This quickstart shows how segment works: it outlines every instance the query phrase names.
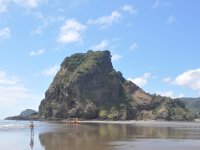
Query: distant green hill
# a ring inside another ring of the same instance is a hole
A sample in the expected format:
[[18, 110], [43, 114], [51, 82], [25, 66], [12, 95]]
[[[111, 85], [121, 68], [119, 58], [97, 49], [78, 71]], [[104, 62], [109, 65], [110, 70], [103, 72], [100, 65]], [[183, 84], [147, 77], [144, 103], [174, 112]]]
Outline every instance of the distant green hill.
[[185, 104], [188, 109], [194, 114], [195, 114], [197, 118], [200, 118], [200, 97], [198, 98], [180, 98]]
[[37, 111], [31, 109], [27, 109], [23, 111], [20, 113], [20, 116], [27, 117], [32, 115], [33, 114], [37, 114]]
[[21, 115], [11, 116], [4, 119], [6, 120], [37, 120], [38, 118], [38, 112], [34, 110], [30, 109], [27, 109], [23, 111], [19, 114]]

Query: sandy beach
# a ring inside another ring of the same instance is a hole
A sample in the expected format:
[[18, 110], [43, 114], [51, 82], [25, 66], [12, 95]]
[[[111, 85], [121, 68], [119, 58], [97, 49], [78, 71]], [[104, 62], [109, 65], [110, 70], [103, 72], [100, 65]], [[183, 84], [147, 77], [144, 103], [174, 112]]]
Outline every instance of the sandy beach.
[[136, 120], [120, 121], [111, 121], [95, 120], [90, 120], [80, 121], [78, 122], [83, 124], [86, 123], [91, 123], [108, 124], [125, 124], [141, 126], [149, 126], [154, 127], [161, 126], [182, 127], [200, 127], [200, 120], [196, 119], [198, 120], [196, 120], [192, 122], [175, 121], [166, 121], [150, 120]]
[[136, 150], [147, 150], [152, 149], [156, 150], [165, 149], [175, 150], [179, 149], [184, 150], [195, 150], [199, 149], [200, 145], [200, 133], [199, 135], [200, 127], [200, 122], [178, 122], [156, 121], [137, 121], [133, 120], [129, 121], [98, 121], [95, 120], [91, 121], [80, 121], [80, 124], [66, 123], [65, 122], [45, 121], [37, 122], [39, 121], [34, 121], [35, 128], [34, 133], [32, 135], [28, 126], [30, 122], [26, 121], [2, 121], [0, 124], [0, 138], [1, 140], [0, 145], [1, 149], [12, 150], [14, 149], [19, 150], [23, 149], [36, 150], [80, 150], [123, 150], [125, 149], [130, 150], [134, 148]]

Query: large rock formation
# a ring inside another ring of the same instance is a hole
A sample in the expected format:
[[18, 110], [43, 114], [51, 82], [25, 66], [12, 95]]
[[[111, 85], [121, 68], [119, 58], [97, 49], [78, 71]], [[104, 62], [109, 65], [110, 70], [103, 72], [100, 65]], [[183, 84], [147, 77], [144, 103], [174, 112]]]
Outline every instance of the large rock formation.
[[151, 95], [145, 92], [139, 87], [130, 81], [124, 79], [121, 72], [114, 70], [111, 61], [111, 56], [109, 51], [89, 51], [86, 53], [81, 53], [75, 54], [70, 57], [66, 57], [62, 64], [60, 69], [56, 75], [48, 90], [46, 91], [45, 96], [39, 107], [39, 114], [40, 118], [49, 119], [61, 119], [75, 117], [86, 119], [111, 119], [115, 120], [138, 119], [154, 119], [177, 120], [188, 120], [193, 119], [189, 112], [181, 101], [155, 95]]

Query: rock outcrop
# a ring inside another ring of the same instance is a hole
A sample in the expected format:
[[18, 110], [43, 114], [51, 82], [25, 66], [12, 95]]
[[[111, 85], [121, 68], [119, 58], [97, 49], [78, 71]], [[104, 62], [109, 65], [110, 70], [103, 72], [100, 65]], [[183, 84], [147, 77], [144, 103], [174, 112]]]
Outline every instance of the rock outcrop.
[[37, 111], [31, 109], [27, 109], [23, 111], [20, 113], [20, 116], [27, 117], [32, 115], [37, 114]]
[[116, 120], [139, 119], [153, 119], [176, 120], [192, 120], [193, 118], [185, 107], [185, 106], [181, 101], [155, 95], [148, 94], [135, 84], [127, 80], [123, 77], [121, 72], [115, 70], [112, 65], [111, 60], [111, 56], [109, 51], [91, 51], [91, 50], [86, 53], [78, 53], [64, 59], [60, 69], [57, 73], [53, 81], [45, 94], [45, 98], [41, 102], [39, 109], [39, 115], [41, 119], [63, 119], [75, 117], [86, 119], [109, 119]]
[[27, 109], [23, 111], [19, 114], [21, 115], [13, 116], [5, 118], [5, 120], [38, 120], [39, 116], [38, 118], [38, 112], [34, 110], [30, 109]]

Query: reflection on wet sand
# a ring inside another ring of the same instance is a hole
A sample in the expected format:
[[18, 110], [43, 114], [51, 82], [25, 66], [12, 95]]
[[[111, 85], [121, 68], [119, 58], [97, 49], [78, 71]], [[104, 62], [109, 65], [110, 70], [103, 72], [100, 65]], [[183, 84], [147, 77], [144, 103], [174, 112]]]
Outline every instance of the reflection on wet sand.
[[34, 145], [34, 126], [32, 120], [31, 123], [29, 127], [30, 127], [30, 143], [29, 143], [31, 150], [33, 149]]
[[[99, 135], [98, 136], [102, 137], [104, 139], [106, 138], [106, 140], [130, 140], [131, 139], [133, 140], [133, 139], [145, 138], [159, 138], [159, 139], [169, 139], [170, 137], [171, 139], [199, 139], [200, 138], [200, 133], [199, 132], [196, 132], [197, 129], [193, 129], [193, 128], [179, 128], [178, 126], [176, 129], [175, 127], [142, 127], [142, 126], [134, 126], [134, 125], [115, 125], [115, 124], [108, 124], [108, 125], [98, 125], [98, 133]], [[200, 129], [198, 129], [200, 131]]]
[[103, 150], [108, 150], [107, 146], [104, 141], [100, 140], [99, 139], [98, 132], [98, 128], [91, 127], [91, 129], [89, 126], [75, 125], [69, 125], [69, 128], [65, 128], [67, 129], [64, 131], [55, 132], [40, 134], [39, 137], [40, 140], [42, 145], [45, 147], [45, 150], [64, 150], [62, 149], [69, 150], [93, 150], [100, 150], [105, 149]]
[[34, 135], [31, 135], [30, 138], [30, 146], [31, 150], [33, 149], [34, 145]]
[[142, 139], [195, 139], [199, 139], [200, 135], [196, 131], [197, 129], [188, 128], [162, 127], [145, 127], [130, 125], [103, 124], [83, 124], [79, 125], [65, 125], [65, 127], [61, 129], [56, 130], [53, 132], [43, 133], [39, 135], [40, 142], [45, 148], [45, 150], [80, 150], [78, 149], [85, 150], [109, 150], [114, 149], [115, 146], [111, 146], [110, 142], [121, 141], [130, 141], [134, 142], [135, 140]]

